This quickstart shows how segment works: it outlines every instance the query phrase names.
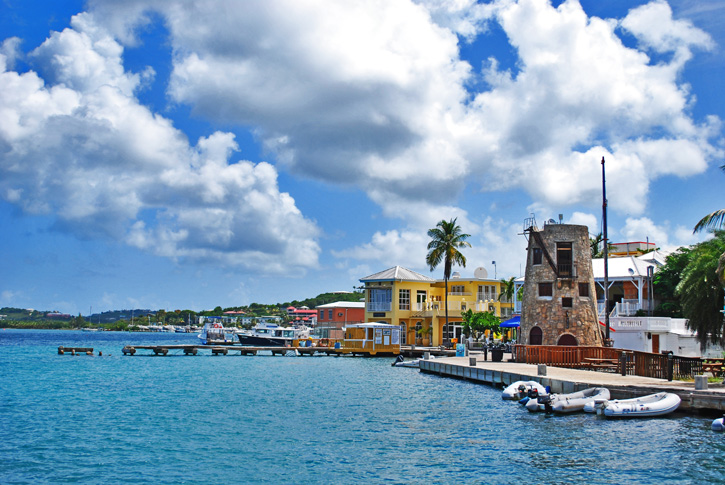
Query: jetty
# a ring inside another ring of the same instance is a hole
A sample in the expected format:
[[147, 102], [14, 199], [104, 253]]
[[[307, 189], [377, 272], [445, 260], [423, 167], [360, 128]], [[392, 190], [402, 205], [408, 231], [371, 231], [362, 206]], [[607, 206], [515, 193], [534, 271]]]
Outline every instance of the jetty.
[[[293, 346], [289, 347], [275, 346], [246, 346], [229, 344], [213, 343], [208, 345], [198, 344], [152, 345], [127, 345], [122, 348], [123, 355], [136, 355], [137, 351], [151, 351], [147, 355], [160, 355], [160, 356], [181, 354], [186, 355], [198, 355], [200, 351], [208, 351], [213, 355], [257, 355], [261, 352], [270, 352], [274, 355], [285, 355], [289, 352], [296, 350], [298, 355], [308, 356], [321, 355], [333, 355], [370, 356], [370, 352], [362, 348], [349, 348], [334, 346]], [[457, 351], [436, 347], [420, 347], [400, 346], [400, 353], [407, 357], [422, 357], [427, 354], [437, 357], [455, 356]], [[66, 348], [67, 353], [70, 348]]]
[[284, 347], [280, 346], [258, 347], [234, 345], [205, 345], [183, 344], [181, 345], [150, 345], [146, 346], [140, 345], [128, 345], [123, 347], [122, 351], [123, 355], [135, 355], [137, 351], [142, 350], [150, 351], [153, 353], [147, 355], [159, 355], [163, 356], [168, 355], [170, 351], [177, 351], [171, 354], [196, 355], [201, 351], [209, 351], [211, 355], [257, 355], [261, 352], [270, 352], [274, 355], [285, 355], [289, 352], [296, 352], [296, 355], [312, 356], [317, 354], [322, 355], [337, 355], [335, 347]]
[[676, 394], [681, 398], [680, 410], [688, 412], [721, 413], [725, 411], [725, 386], [721, 384], [708, 384], [704, 375], [692, 382], [663, 379], [597, 371], [512, 362], [499, 362], [483, 361], [480, 356], [470, 355], [466, 357], [446, 357], [420, 361], [420, 371], [441, 376], [468, 380], [497, 387], [505, 387], [517, 381], [535, 381], [550, 388], [553, 393], [572, 393], [592, 387], [606, 387], [610, 392], [612, 399], [628, 399], [661, 392], [668, 392]]
[[80, 355], [84, 354], [89, 355], [93, 355], [94, 349], [87, 347], [70, 347], [58, 346], [58, 355], [70, 354], [71, 355]]

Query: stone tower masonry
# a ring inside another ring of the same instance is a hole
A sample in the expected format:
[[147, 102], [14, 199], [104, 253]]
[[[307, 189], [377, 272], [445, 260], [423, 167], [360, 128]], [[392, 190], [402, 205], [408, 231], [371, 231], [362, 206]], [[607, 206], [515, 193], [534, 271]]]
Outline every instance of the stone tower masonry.
[[587, 226], [562, 224], [546, 224], [542, 231], [534, 226], [525, 229], [528, 236], [528, 249], [519, 338], [519, 343], [530, 345], [562, 345], [601, 346], [603, 342], [598, 322], [596, 293], [591, 260], [589, 235]]

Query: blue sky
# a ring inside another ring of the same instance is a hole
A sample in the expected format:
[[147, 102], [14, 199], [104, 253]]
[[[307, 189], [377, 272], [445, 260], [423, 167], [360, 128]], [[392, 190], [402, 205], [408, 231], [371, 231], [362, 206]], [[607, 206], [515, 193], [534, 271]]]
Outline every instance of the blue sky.
[[352, 290], [362, 277], [398, 264], [431, 275], [425, 264], [426, 231], [442, 219], [457, 218], [464, 232], [471, 234], [464, 276], [483, 266], [496, 277], [520, 276], [526, 255], [522, 221], [533, 213], [539, 223], [552, 218], [589, 226], [591, 234], [601, 231], [601, 157], [606, 157], [609, 230], [611, 242], [650, 240], [667, 250], [701, 241], [706, 235], [692, 235], [692, 227], [704, 215], [723, 206], [723, 160], [725, 1], [546, 1], [397, 0], [344, 2], [269, 0], [264, 2], [208, 1], [65, 1], [4, 0], [0, 7], [0, 219], [3, 230], [0, 305], [75, 313], [136, 307], [173, 310], [292, 301], [331, 291]]

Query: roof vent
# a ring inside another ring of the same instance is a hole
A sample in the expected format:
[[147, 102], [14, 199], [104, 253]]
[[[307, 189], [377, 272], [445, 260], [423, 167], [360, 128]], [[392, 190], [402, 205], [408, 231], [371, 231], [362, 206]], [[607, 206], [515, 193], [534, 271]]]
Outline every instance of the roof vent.
[[454, 272], [451, 277], [453, 279], [459, 279], [460, 277], [460, 273], [458, 272]]

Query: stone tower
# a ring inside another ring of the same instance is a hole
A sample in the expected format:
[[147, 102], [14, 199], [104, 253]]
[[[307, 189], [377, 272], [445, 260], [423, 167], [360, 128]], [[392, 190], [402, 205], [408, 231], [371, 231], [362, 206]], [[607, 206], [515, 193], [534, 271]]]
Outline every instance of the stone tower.
[[562, 345], [601, 346], [603, 342], [598, 323], [596, 293], [591, 260], [589, 235], [587, 226], [549, 223], [540, 231], [534, 223], [524, 230], [528, 237], [528, 247], [519, 342], [528, 345]]

